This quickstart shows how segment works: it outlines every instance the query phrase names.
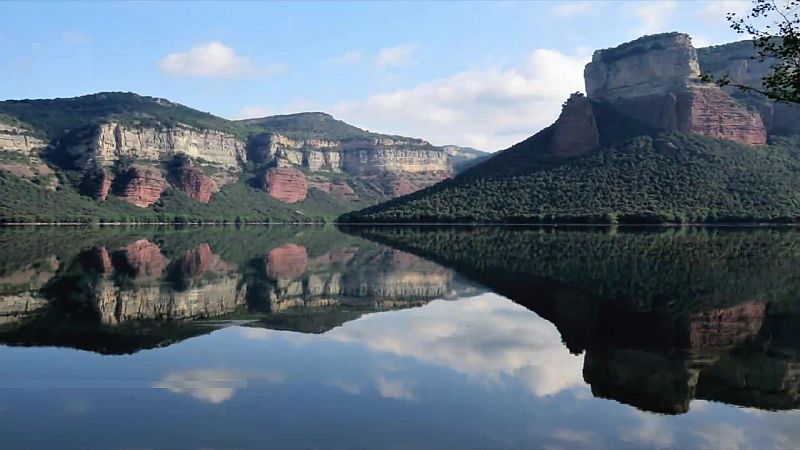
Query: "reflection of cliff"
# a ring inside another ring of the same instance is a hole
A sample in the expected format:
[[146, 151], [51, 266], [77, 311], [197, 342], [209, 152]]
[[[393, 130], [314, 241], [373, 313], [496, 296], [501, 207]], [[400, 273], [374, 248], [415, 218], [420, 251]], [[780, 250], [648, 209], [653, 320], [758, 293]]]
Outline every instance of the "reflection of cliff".
[[555, 324], [571, 353], [585, 353], [584, 377], [596, 396], [609, 398], [647, 410], [673, 414], [686, 412], [693, 397], [767, 409], [800, 408], [800, 335], [795, 331], [800, 317], [795, 297], [798, 287], [797, 243], [794, 232], [733, 232], [629, 233], [609, 234], [582, 231], [550, 232], [532, 229], [494, 230], [483, 227], [474, 229], [358, 229], [358, 234], [422, 255], [453, 268], [527, 308]]
[[325, 331], [369, 312], [421, 306], [434, 299], [447, 296], [454, 287], [450, 270], [410, 254], [386, 248], [372, 246], [365, 249], [350, 247], [340, 248], [316, 257], [310, 257], [306, 248], [296, 244], [287, 244], [270, 250], [262, 260], [256, 261], [254, 265], [260, 273], [255, 281], [248, 282], [248, 300], [250, 307], [267, 313], [258, 323], [274, 328], [313, 332]]
[[0, 342], [21, 345], [64, 345], [106, 353], [123, 353], [172, 343], [177, 340], [211, 331], [214, 327], [196, 322], [208, 319], [224, 324], [235, 318], [259, 326], [305, 332], [323, 332], [368, 313], [420, 306], [436, 298], [451, 297], [455, 291], [467, 293], [468, 288], [453, 278], [449, 270], [413, 255], [353, 239], [332, 230], [279, 228], [248, 234], [244, 244], [222, 232], [223, 239], [214, 240], [215, 233], [151, 234], [137, 232], [114, 239], [89, 239], [75, 247], [83, 250], [64, 253], [46, 264], [12, 273], [6, 278], [25, 282], [13, 296], [0, 297]]

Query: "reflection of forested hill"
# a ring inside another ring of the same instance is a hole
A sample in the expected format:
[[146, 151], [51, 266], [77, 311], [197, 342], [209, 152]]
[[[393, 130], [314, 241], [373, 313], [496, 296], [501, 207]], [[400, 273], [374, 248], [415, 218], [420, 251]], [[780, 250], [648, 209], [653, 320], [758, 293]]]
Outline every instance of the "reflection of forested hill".
[[10, 258], [2, 261], [4, 289], [0, 295], [0, 342], [22, 345], [65, 345], [107, 353], [126, 352], [163, 345], [215, 329], [197, 320], [247, 320], [249, 325], [309, 332], [323, 332], [368, 312], [420, 306], [433, 299], [451, 296], [454, 289], [468, 289], [452, 279], [451, 271], [423, 259], [323, 227], [255, 227], [239, 230], [231, 228], [171, 229], [114, 229], [90, 232], [84, 229], [70, 229], [54, 243], [47, 234], [36, 236], [17, 231], [0, 232], [0, 255], [3, 242], [12, 247], [26, 241], [32, 250], [16, 261]]
[[800, 291], [800, 234], [794, 231], [760, 230], [655, 230], [636, 232], [597, 229], [560, 231], [518, 228], [355, 227], [346, 229], [353, 234], [410, 251], [444, 264], [521, 304], [557, 325], [566, 346], [574, 353], [585, 352], [584, 376], [595, 394], [659, 412], [676, 413], [686, 412], [693, 397], [769, 409], [800, 408], [800, 307], [797, 295]]

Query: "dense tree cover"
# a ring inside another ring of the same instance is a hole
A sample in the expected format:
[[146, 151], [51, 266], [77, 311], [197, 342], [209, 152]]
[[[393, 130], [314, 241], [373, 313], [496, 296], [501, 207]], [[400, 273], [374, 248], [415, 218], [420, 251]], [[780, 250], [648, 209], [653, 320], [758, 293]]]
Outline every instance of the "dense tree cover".
[[613, 302], [638, 311], [663, 310], [674, 316], [757, 300], [789, 305], [795, 302], [800, 278], [800, 235], [794, 230], [714, 228], [623, 228], [619, 227], [553, 228], [476, 226], [472, 227], [422, 226], [416, 227], [364, 226], [346, 226], [344, 231], [429, 258], [491, 288], [495, 291], [527, 306], [554, 295], [585, 296], [589, 302]]
[[548, 155], [541, 150], [550, 130], [546, 130], [452, 179], [413, 194], [340, 217], [340, 222], [417, 222], [604, 223], [793, 222], [800, 219], [800, 138], [774, 138], [770, 146], [752, 147], [700, 136], [668, 132], [630, 138], [578, 157], [559, 159]]
[[345, 141], [374, 139], [381, 137], [397, 139], [412, 139], [393, 135], [385, 135], [364, 130], [336, 119], [328, 114], [320, 112], [307, 112], [294, 114], [270, 116], [262, 118], [241, 120], [240, 123], [255, 131], [277, 133], [293, 139], [324, 139]]
[[11, 116], [31, 126], [34, 130], [51, 138], [58, 136], [68, 130], [73, 130], [105, 121], [113, 120], [125, 123], [135, 121], [146, 124], [150, 123], [165, 126], [181, 123], [200, 128], [224, 131], [243, 136], [246, 131], [241, 124], [162, 99], [121, 92], [105, 92], [72, 98], [25, 100], [12, 100], [0, 101], [0, 114]]

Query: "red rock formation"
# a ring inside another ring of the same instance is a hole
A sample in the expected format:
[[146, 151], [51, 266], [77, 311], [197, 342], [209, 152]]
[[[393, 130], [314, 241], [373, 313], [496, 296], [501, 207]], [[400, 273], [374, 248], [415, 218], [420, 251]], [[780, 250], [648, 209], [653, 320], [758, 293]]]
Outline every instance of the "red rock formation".
[[119, 271], [128, 273], [131, 278], [138, 279], [153, 280], [159, 278], [165, 269], [167, 262], [167, 258], [162, 255], [159, 246], [147, 240], [139, 240], [127, 246], [122, 250], [114, 254], [113, 262], [115, 268]]
[[113, 181], [113, 177], [109, 174], [104, 171], [99, 181], [98, 188], [94, 196], [97, 200], [101, 201], [105, 201], [109, 194]]
[[554, 131], [549, 150], [555, 155], [564, 157], [580, 155], [598, 147], [600, 143], [600, 137], [591, 102], [584, 95], [576, 93], [571, 95], [563, 107], [560, 115], [554, 126]]
[[285, 167], [275, 167], [267, 170], [264, 176], [264, 189], [270, 196], [278, 200], [288, 203], [293, 203], [304, 200], [307, 196], [308, 182], [303, 172], [297, 169]]
[[719, 139], [729, 140], [751, 145], [764, 145], [767, 141], [766, 129], [759, 114], [744, 107], [723, 91], [715, 86], [693, 86], [678, 94], [678, 130], [704, 135]]
[[121, 198], [127, 202], [139, 207], [147, 207], [158, 200], [162, 192], [166, 189], [167, 184], [160, 172], [157, 168], [150, 167], [134, 166], [127, 175], [129, 177], [127, 182], [123, 189]]
[[269, 251], [266, 257], [266, 271], [269, 278], [277, 280], [284, 280], [296, 278], [300, 276], [306, 271], [308, 263], [308, 257], [306, 248], [295, 244], [286, 244]]
[[313, 188], [340, 198], [352, 201], [358, 200], [359, 198], [358, 194], [344, 181], [338, 180], [332, 182], [324, 181], [308, 181], [309, 188]]
[[175, 188], [184, 192], [190, 197], [203, 203], [208, 203], [213, 193], [217, 191], [217, 187], [215, 182], [203, 172], [200, 168], [185, 165], [175, 170], [174, 174], [170, 177], [170, 182]]
[[397, 174], [386, 172], [379, 180], [380, 186], [384, 194], [393, 198], [412, 193], [420, 189], [406, 177], [397, 175]]
[[690, 318], [690, 344], [692, 348], [727, 347], [735, 344], [749, 337], [755, 336], [760, 330], [766, 315], [766, 305], [757, 301], [725, 309], [716, 309], [700, 313], [693, 314]]

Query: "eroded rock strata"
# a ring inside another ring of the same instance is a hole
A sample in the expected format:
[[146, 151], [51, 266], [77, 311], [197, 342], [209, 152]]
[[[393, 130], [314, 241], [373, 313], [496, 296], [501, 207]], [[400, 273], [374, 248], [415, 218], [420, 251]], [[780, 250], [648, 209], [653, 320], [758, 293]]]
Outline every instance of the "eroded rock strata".
[[766, 144], [767, 133], [760, 115], [736, 101], [727, 93], [714, 85], [701, 82], [698, 55], [688, 35], [679, 33], [666, 33], [641, 38], [614, 48], [596, 51], [585, 70], [585, 79], [588, 98], [593, 101], [612, 105], [615, 109], [632, 120], [642, 121], [654, 128], [692, 133], [754, 145]]
[[265, 172], [263, 186], [268, 195], [278, 200], [288, 203], [295, 203], [306, 199], [308, 188], [308, 181], [303, 172], [297, 169], [289, 167], [274, 167], [269, 169]]
[[124, 185], [121, 189], [120, 198], [129, 203], [142, 208], [147, 207], [159, 200], [163, 191], [167, 188], [167, 183], [159, 169], [155, 167], [135, 166], [128, 171]]

